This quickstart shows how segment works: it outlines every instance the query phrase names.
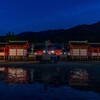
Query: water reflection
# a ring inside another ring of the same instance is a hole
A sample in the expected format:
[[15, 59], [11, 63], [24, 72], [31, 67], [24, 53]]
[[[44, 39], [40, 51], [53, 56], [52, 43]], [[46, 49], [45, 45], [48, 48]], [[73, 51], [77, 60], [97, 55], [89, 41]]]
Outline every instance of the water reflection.
[[0, 79], [3, 80], [9, 84], [15, 84], [20, 83], [20, 84], [24, 83], [28, 83], [28, 79], [27, 70], [20, 68], [15, 68], [11, 67], [13, 68], [5, 67], [1, 67], [0, 70]]
[[19, 84], [30, 84], [37, 83], [37, 82], [41, 84], [41, 82], [44, 86], [44, 90], [47, 91], [48, 89], [48, 87], [54, 87], [69, 86], [73, 88], [75, 88], [81, 90], [85, 90], [89, 91], [87, 90], [97, 91], [99, 92], [98, 84], [94, 83], [94, 82], [91, 78], [91, 77], [86, 69], [77, 68], [69, 69], [66, 68], [64, 69], [60, 67], [55, 67], [49, 68], [51, 67], [47, 68], [48, 67], [42, 68], [33, 68], [27, 67], [29, 68], [20, 67], [16, 67], [17, 66], [13, 67], [0, 67], [0, 82], [4, 82], [10, 85]]
[[27, 70], [25, 70], [21, 68], [8, 68], [7, 71], [8, 77], [7, 75], [7, 80], [5, 80], [9, 83], [15, 83], [13, 84], [20, 83], [28, 83], [28, 81]]
[[88, 85], [88, 73], [85, 69], [81, 69], [77, 68], [70, 71], [70, 76], [69, 85], [75, 86], [74, 85], [76, 86], [79, 85]]

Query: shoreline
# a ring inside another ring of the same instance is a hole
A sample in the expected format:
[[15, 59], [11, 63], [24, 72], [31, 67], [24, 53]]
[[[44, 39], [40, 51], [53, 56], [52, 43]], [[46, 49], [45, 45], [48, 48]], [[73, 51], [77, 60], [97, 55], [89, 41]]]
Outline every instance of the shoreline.
[[39, 61], [20, 61], [22, 62], [18, 61], [2, 61], [4, 62], [0, 62], [0, 65], [4, 65], [13, 64], [39, 64]]
[[[0, 61], [0, 65], [12, 65], [13, 63], [15, 66], [16, 64], [38, 64], [38, 65], [41, 65], [41, 64], [39, 64], [39, 61]], [[100, 64], [100, 61], [58, 61], [56, 64], [68, 64], [68, 63], [73, 63], [74, 64], [74, 63], [78, 63], [78, 64]], [[50, 63], [53, 64], [53, 63]], [[54, 64], [55, 64], [55, 63]], [[45, 65], [45, 64], [44, 65]]]

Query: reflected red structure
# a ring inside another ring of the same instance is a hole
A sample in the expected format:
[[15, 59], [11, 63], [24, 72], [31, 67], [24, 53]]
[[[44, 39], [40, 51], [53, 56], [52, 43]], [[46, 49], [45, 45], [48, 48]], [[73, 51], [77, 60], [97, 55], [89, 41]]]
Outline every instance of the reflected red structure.
[[28, 79], [29, 79], [27, 72], [27, 70], [20, 68], [11, 68], [1, 67], [0, 70], [1, 73], [2, 71], [2, 76], [1, 74], [0, 78], [4, 78], [2, 79], [4, 80], [9, 84], [15, 84], [13, 83], [17, 84], [15, 83], [21, 83], [19, 84], [24, 83], [26, 83], [24, 84], [28, 83]]
[[72, 70], [70, 72], [70, 76], [69, 83], [72, 85], [83, 85], [88, 82], [88, 74], [86, 70], [84, 69], [77, 69], [79, 68]]
[[27, 71], [21, 68], [8, 68], [8, 73], [7, 71], [8, 74], [6, 82], [7, 80], [7, 82], [20, 83], [28, 83]]

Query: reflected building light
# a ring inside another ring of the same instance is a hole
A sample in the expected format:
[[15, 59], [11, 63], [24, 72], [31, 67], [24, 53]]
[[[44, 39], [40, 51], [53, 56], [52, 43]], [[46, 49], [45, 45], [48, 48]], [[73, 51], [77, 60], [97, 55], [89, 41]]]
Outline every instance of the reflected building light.
[[5, 67], [0, 67], [0, 71], [5, 71]]
[[86, 70], [84, 69], [77, 69], [79, 68], [75, 69], [70, 72], [70, 76], [69, 85], [75, 85], [73, 86], [84, 85], [89, 85], [87, 84], [88, 82], [88, 74]]
[[27, 83], [28, 81], [27, 72], [28, 71], [21, 68], [8, 68], [8, 79], [6, 81], [14, 83], [20, 82], [21, 83]]

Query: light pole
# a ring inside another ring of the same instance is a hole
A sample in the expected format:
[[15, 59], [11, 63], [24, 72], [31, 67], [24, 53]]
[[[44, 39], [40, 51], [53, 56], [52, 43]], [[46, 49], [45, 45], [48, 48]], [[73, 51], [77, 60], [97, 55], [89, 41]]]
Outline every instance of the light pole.
[[48, 41], [46, 39], [45, 44], [45, 53], [48, 54]]
[[34, 53], [34, 47], [35, 47], [32, 42], [31, 47], [31, 55], [34, 55], [33, 51]]
[[65, 47], [64, 49], [64, 44], [62, 42], [62, 55], [64, 55], [64, 51]]

